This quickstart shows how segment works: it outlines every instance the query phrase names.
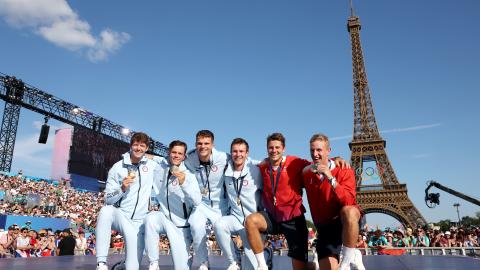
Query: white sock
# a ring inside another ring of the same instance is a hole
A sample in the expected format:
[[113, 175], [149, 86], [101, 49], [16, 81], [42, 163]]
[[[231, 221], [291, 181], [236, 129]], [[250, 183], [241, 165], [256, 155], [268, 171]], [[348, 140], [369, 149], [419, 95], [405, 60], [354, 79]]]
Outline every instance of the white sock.
[[343, 245], [341, 253], [342, 259], [340, 266], [340, 269], [345, 269], [343, 268], [348, 267], [349, 270], [350, 264], [354, 259], [355, 257], [355, 248], [351, 248], [344, 246]]
[[261, 267], [267, 267], [264, 255], [264, 252], [263, 251], [260, 253], [255, 254], [256, 259], [257, 259], [259, 269]]

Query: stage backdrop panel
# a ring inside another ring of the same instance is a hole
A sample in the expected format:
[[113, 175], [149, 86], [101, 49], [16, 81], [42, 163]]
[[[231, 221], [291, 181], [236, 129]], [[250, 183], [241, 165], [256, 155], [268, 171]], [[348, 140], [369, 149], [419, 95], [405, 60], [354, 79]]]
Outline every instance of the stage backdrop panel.
[[73, 179], [72, 185], [83, 186], [88, 185], [84, 183], [77, 185], [74, 181], [87, 181], [91, 179], [90, 181], [95, 181], [95, 179], [101, 181], [106, 181], [109, 169], [111, 168], [114, 163], [120, 160], [122, 154], [129, 151], [129, 144], [124, 142], [85, 128], [79, 127], [74, 127], [69, 154], [68, 169], [68, 173], [87, 177], [82, 179]]

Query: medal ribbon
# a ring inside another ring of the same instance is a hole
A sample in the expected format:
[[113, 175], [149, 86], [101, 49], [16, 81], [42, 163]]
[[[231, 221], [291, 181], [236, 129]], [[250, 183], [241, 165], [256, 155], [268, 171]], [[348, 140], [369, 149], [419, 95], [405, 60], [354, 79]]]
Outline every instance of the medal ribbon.
[[269, 164], [270, 182], [271, 180], [272, 189], [272, 193], [274, 200], [274, 206], [276, 206], [276, 194], [280, 178], [281, 172], [283, 168], [282, 162], [281, 162], [279, 167], [278, 165], [276, 178], [274, 181], [273, 172], [273, 168], [271, 162]]
[[233, 180], [234, 188], [236, 192], [237, 196], [237, 200], [239, 200], [240, 199], [241, 191], [243, 187], [243, 179], [244, 179], [246, 175], [242, 176], [238, 177], [240, 178], [234, 178], [233, 176]]

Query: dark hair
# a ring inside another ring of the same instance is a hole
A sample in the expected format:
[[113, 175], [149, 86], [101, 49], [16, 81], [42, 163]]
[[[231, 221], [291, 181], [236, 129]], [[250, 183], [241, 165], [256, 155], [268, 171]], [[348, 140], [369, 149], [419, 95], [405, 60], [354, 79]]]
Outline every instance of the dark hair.
[[188, 152], [187, 151], [187, 144], [184, 142], [179, 140], [176, 140], [172, 141], [169, 145], [169, 152], [176, 146], [180, 146], [184, 147], [184, 153]]
[[150, 144], [150, 139], [148, 135], [142, 132], [136, 132], [131, 138], [130, 143], [130, 147], [135, 142], [145, 143], [148, 147]]
[[235, 138], [231, 143], [231, 144], [230, 150], [232, 150], [233, 145], [238, 144], [242, 144], [246, 145], [246, 150], [249, 151], [249, 145], [247, 141], [245, 139], [241, 138]]
[[211, 138], [212, 142], [214, 141], [214, 134], [209, 130], [201, 130], [197, 132], [196, 136], [196, 140], [198, 140], [198, 139], [203, 137], [210, 138]]
[[267, 139], [267, 146], [270, 141], [279, 141], [281, 142], [283, 147], [285, 147], [285, 136], [284, 138], [283, 134], [276, 132], [278, 133], [273, 133], [268, 136]]

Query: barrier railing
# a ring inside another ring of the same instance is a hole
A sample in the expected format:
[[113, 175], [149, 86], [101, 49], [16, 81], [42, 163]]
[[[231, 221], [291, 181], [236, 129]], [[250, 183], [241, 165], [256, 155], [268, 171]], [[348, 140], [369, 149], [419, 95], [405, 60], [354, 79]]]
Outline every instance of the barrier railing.
[[403, 250], [403, 254], [414, 255], [426, 255], [441, 256], [448, 255], [465, 256], [469, 256], [480, 257], [480, 247], [411, 247], [409, 248], [402, 247], [398, 248], [363, 248], [359, 249], [363, 255], [387, 255], [391, 253], [397, 255], [401, 255]]
[[[359, 248], [362, 254], [367, 256], [380, 255], [389, 255], [388, 251], [404, 251], [402, 252], [393, 252], [394, 254], [399, 255], [403, 254], [406, 255], [424, 255], [443, 256], [450, 255], [457, 256], [461, 256], [480, 257], [480, 247], [414, 247], [410, 248], [387, 248], [383, 249], [371, 248]], [[274, 255], [283, 256], [287, 256], [288, 252], [288, 249], [280, 249], [278, 250], [274, 250]], [[111, 248], [108, 254], [124, 254], [124, 249], [119, 249]], [[209, 255], [222, 255], [221, 250], [217, 249], [215, 250], [208, 250]], [[170, 255], [170, 250], [160, 250], [160, 255]], [[309, 250], [309, 255], [312, 255], [313, 250]]]

